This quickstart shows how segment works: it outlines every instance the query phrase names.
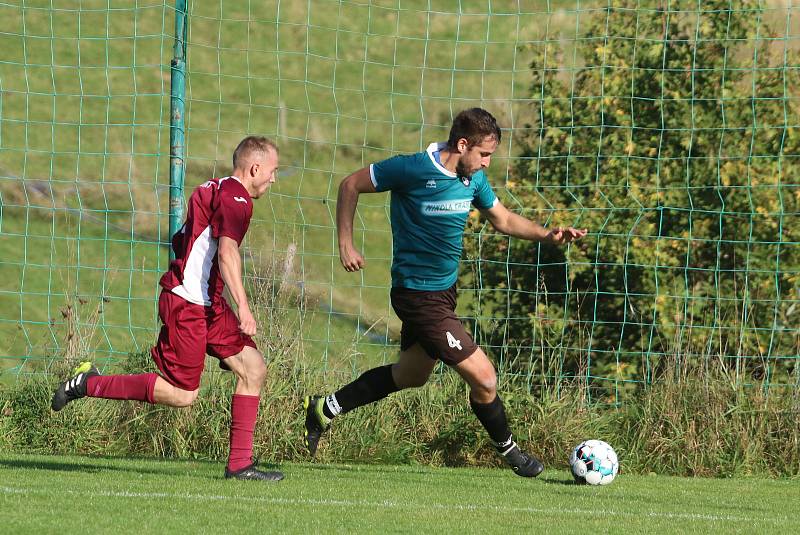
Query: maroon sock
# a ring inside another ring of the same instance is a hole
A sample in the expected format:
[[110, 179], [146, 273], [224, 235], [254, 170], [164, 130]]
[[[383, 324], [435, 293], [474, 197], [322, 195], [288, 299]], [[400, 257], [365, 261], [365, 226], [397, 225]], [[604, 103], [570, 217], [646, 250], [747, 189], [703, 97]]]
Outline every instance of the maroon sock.
[[232, 398], [231, 411], [230, 454], [228, 465], [228, 470], [235, 471], [244, 468], [252, 463], [252, 451], [253, 437], [259, 406], [259, 396], [233, 394]]
[[87, 397], [123, 400], [135, 400], [153, 403], [153, 395], [155, 383], [158, 376], [154, 372], [134, 375], [102, 375], [94, 376], [87, 379], [86, 387]]

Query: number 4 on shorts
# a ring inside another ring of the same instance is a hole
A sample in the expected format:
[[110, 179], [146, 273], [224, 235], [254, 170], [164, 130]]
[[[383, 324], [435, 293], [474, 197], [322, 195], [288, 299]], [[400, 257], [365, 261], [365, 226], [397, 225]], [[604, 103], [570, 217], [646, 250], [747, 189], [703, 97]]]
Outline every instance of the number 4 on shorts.
[[446, 333], [448, 344], [450, 348], [457, 348], [460, 350], [462, 350], [461, 342], [452, 335], [450, 331], [446, 331]]

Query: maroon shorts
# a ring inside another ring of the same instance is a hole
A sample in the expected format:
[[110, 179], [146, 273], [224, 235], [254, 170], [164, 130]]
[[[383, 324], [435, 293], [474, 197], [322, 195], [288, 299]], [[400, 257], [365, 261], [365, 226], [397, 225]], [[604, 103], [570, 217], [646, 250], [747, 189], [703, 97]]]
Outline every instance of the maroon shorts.
[[204, 366], [206, 353], [221, 360], [239, 353], [246, 346], [257, 348], [253, 340], [239, 330], [239, 320], [224, 298], [209, 307], [189, 302], [168, 290], [162, 290], [159, 300], [159, 315], [163, 325], [156, 344], [151, 350], [151, 354], [164, 379], [174, 386], [189, 391], [197, 389]]
[[478, 347], [455, 314], [456, 302], [456, 289], [455, 285], [448, 289], [440, 291], [424, 291], [395, 287], [391, 289], [391, 303], [397, 315], [402, 320], [401, 341], [401, 350], [407, 350], [417, 342], [431, 358], [438, 359], [451, 366], [459, 363], [474, 353]]

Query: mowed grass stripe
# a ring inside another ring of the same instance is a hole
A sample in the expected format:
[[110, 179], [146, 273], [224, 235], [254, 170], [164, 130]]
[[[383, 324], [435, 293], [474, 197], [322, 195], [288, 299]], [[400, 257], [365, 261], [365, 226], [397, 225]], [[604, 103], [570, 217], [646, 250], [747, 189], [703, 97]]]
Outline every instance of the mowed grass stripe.
[[[519, 513], [576, 516], [604, 516], [642, 518], [657, 518], [708, 521], [743, 522], [763, 522], [783, 524], [788, 521], [788, 517], [752, 517], [690, 513], [674, 513], [654, 511], [622, 511], [602, 508], [598, 509], [515, 507], [508, 507], [497, 505], [393, 502], [388, 500], [378, 501], [323, 499], [307, 499], [241, 496], [235, 495], [147, 492], [109, 491], [79, 491], [65, 490], [64, 493], [73, 497], [86, 498], [108, 497], [115, 498], [168, 499], [198, 501], [223, 501], [250, 502], [279, 505], [302, 505], [383, 509], [440, 510], [454, 512], [466, 511], [475, 512], [487, 511], [512, 514]], [[0, 487], [0, 492], [7, 494], [49, 494], [49, 490], [30, 487]]]

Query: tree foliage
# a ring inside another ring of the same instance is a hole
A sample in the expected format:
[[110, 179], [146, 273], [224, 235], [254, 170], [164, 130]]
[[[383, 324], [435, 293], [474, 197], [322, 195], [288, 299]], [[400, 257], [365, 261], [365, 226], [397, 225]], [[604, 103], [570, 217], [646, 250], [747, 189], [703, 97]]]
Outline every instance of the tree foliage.
[[532, 46], [530, 98], [537, 119], [519, 139], [521, 150], [507, 182], [507, 204], [542, 223], [588, 227], [590, 234], [578, 244], [560, 248], [490, 235], [487, 228], [468, 241], [468, 254], [473, 260], [477, 297], [473, 302], [479, 316], [493, 318], [479, 323], [479, 337], [501, 357], [518, 359], [517, 369], [530, 373], [540, 366], [543, 377], [588, 371], [597, 385], [620, 385], [606, 380], [650, 380], [662, 362], [709, 357], [740, 373], [785, 375], [796, 365], [800, 255], [798, 222], [800, 151], [798, 124], [796, 55], [766, 23], [756, 2], [714, 2], [668, 2], [669, 8], [645, 9], [636, 1], [624, 1], [580, 19], [584, 34], [574, 42], [579, 65], [565, 68], [568, 56], [556, 41]]

